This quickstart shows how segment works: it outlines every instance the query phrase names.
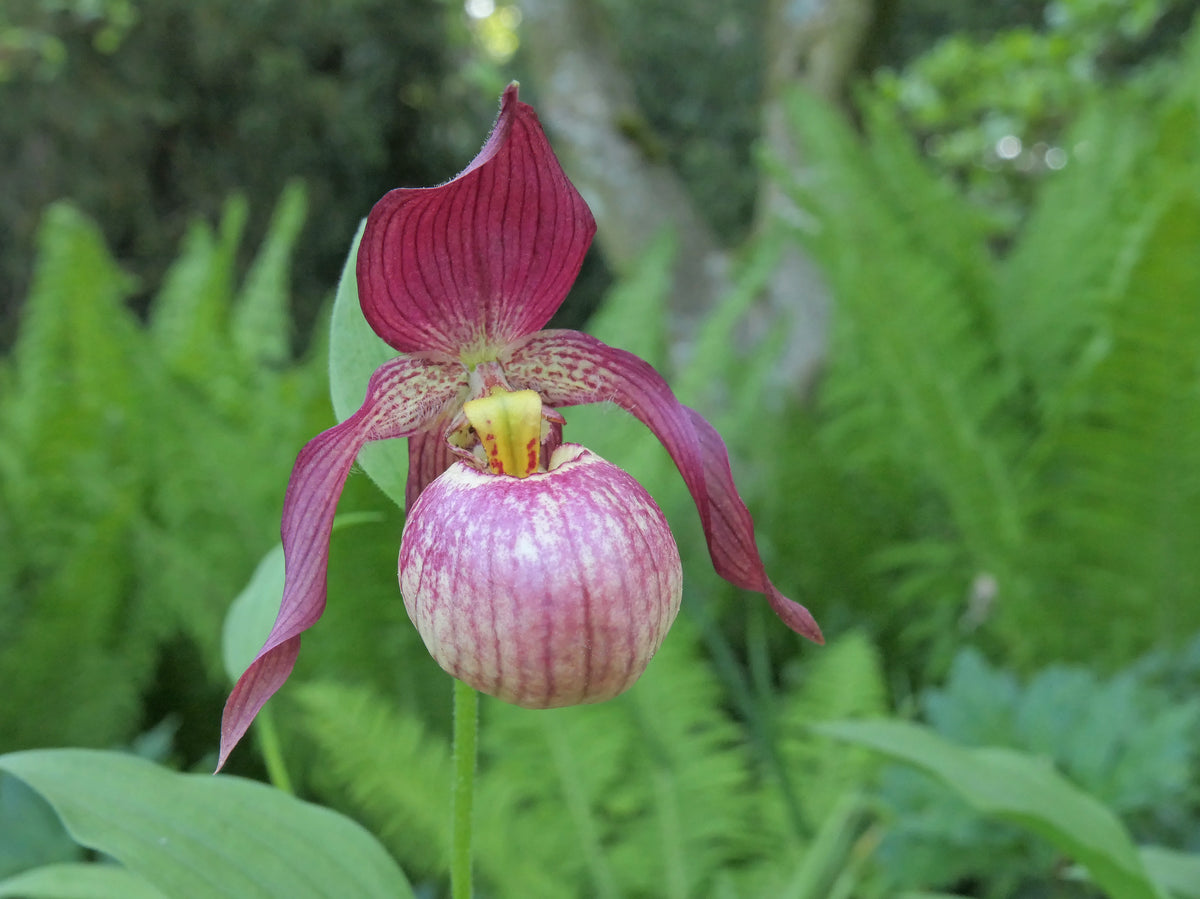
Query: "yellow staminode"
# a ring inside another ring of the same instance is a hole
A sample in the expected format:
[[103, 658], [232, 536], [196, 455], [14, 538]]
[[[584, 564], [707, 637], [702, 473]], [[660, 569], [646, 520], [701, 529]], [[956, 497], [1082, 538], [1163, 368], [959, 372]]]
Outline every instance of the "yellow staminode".
[[533, 390], [507, 391], [501, 389], [488, 396], [468, 401], [463, 405], [463, 411], [482, 442], [492, 472], [524, 478], [538, 470], [542, 414], [542, 405], [540, 395]]

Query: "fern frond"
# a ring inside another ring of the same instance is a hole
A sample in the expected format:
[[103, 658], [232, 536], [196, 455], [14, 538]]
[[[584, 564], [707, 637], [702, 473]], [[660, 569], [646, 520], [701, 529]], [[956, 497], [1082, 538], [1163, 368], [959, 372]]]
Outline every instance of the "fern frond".
[[[488, 811], [481, 811], [480, 839], [497, 840], [497, 852], [506, 857], [521, 855], [558, 879], [561, 895], [708, 896], [720, 872], [750, 863], [763, 850], [757, 805], [767, 793], [750, 780], [750, 750], [741, 731], [724, 710], [722, 692], [710, 668], [701, 661], [687, 622], [679, 621], [643, 679], [623, 697], [601, 705], [537, 712], [491, 703], [485, 704], [483, 790]], [[513, 891], [511, 879], [502, 895], [537, 895]]]
[[1144, 112], [1130, 100], [1113, 99], [1086, 111], [1066, 142], [1073, 152], [1067, 167], [1047, 178], [1036, 195], [1036, 203], [1012, 250], [996, 269], [1002, 301], [997, 308], [997, 336], [1001, 349], [1033, 389], [1039, 415], [1053, 415], [1075, 360], [1103, 322], [1103, 300], [1111, 281], [1114, 263], [1128, 239], [1129, 228], [1142, 216], [1145, 180], [1144, 160], [1149, 156], [1152, 126]]
[[245, 363], [279, 366], [290, 358], [289, 271], [292, 253], [306, 216], [307, 194], [302, 182], [292, 181], [284, 189], [276, 205], [267, 232], [235, 298], [230, 319], [230, 335], [234, 346]]
[[313, 776], [316, 787], [326, 795], [344, 795], [400, 861], [407, 874], [428, 877], [440, 877], [448, 865], [450, 832], [448, 807], [452, 775], [448, 741], [430, 734], [417, 717], [399, 712], [394, 705], [370, 688], [318, 681], [297, 685], [289, 694], [302, 708], [301, 726], [317, 748], [318, 758]]
[[613, 858], [621, 870], [637, 870], [638, 860], [656, 856], [659, 860], [635, 892], [652, 896], [657, 882], [663, 897], [706, 896], [717, 875], [760, 853], [757, 799], [762, 797], [751, 779], [752, 752], [741, 727], [732, 720], [725, 708], [723, 691], [713, 671], [700, 655], [690, 622], [686, 619], [677, 622], [651, 670], [621, 703], [635, 723], [640, 752], [633, 759], [639, 770], [637, 797], [646, 804], [646, 813], [614, 849]]
[[806, 818], [814, 830], [831, 814], [847, 792], [861, 787], [876, 764], [868, 753], [861, 753], [813, 735], [808, 727], [816, 722], [886, 714], [888, 706], [881, 658], [870, 641], [860, 633], [852, 631], [830, 643], [822, 653], [815, 655], [800, 684], [788, 692], [780, 704], [779, 715], [780, 749], [792, 770], [803, 772], [803, 806]]
[[[817, 220], [808, 242], [825, 271], [836, 297], [834, 351], [824, 399], [836, 413], [828, 437], [867, 465], [891, 458], [936, 489], [974, 557], [992, 561], [1017, 542], [1021, 533], [1020, 499], [1011, 475], [1011, 424], [1003, 414], [1015, 382], [992, 346], [988, 320], [976, 295], [990, 295], [992, 288], [979, 261], [980, 230], [954, 235], [925, 223], [953, 205], [952, 198], [925, 169], [906, 158], [914, 154], [906, 142], [883, 137], [863, 148], [836, 113], [814, 99], [796, 93], [791, 104], [792, 121], [812, 167], [793, 191]], [[891, 183], [899, 172], [906, 179], [902, 185]]]
[[6, 591], [0, 592], [0, 674], [7, 696], [0, 710], [0, 741], [6, 749], [61, 743], [97, 746], [120, 741], [138, 721], [140, 693], [153, 671], [155, 641], [166, 619], [157, 609], [138, 609], [130, 567], [113, 562], [125, 558], [146, 482], [141, 466], [149, 429], [139, 416], [148, 395], [137, 324], [122, 303], [134, 284], [112, 258], [96, 225], [66, 203], [48, 208], [38, 235], [39, 251], [31, 292], [16, 345], [9, 392], [0, 399], [0, 428], [4, 475], [0, 480], [0, 514], [4, 515]]
[[1073, 657], [1093, 650], [1072, 640], [1073, 622], [1087, 618], [1087, 634], [1105, 647], [1105, 658], [1114, 663], [1143, 648], [1149, 635], [1169, 640], [1194, 632], [1200, 625], [1195, 599], [1200, 592], [1200, 523], [1195, 514], [1200, 498], [1200, 274], [1193, 262], [1200, 244], [1200, 198], [1190, 186], [1182, 186], [1153, 202], [1135, 239], [1123, 255], [1122, 271], [1106, 300], [1108, 313], [1095, 363], [1081, 372], [1075, 385], [1074, 412], [1052, 433], [1054, 450], [1047, 465], [1047, 479], [1053, 478], [1041, 540], [1049, 545], [1071, 549], [1072, 557], [1038, 559], [1063, 592], [1036, 609], [1018, 608], [1007, 624], [1021, 632], [1036, 613], [1038, 626], [1060, 636], [1062, 654]]
[[228, 318], [234, 290], [237, 252], [249, 213], [244, 197], [234, 197], [227, 202], [216, 235], [207, 223], [198, 220], [192, 223], [183, 242], [182, 253], [169, 269], [150, 309], [150, 332], [159, 351], [173, 370], [199, 385], [211, 384], [215, 373], [223, 371]]

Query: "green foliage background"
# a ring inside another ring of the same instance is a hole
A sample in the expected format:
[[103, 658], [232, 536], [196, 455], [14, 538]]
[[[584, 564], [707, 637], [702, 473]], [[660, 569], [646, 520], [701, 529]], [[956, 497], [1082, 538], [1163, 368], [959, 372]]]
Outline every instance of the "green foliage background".
[[[456, 111], [465, 105], [486, 118], [494, 101], [470, 90], [452, 63], [456, 45], [439, 0], [313, 2], [224, 0], [85, 3], [9, 0], [0, 13], [0, 204], [0, 230], [10, 236], [0, 250], [0, 298], [0, 346], [9, 345], [16, 300], [27, 286], [34, 233], [44, 206], [66, 197], [101, 222], [117, 257], [141, 279], [133, 292], [142, 304], [148, 299], [194, 215], [215, 220], [227, 196], [239, 192], [249, 199], [249, 234], [261, 240], [274, 199], [290, 179], [304, 178], [312, 211], [292, 265], [294, 305], [301, 327], [295, 336], [306, 336], [344, 254], [345, 237], [380, 195], [398, 184], [427, 184], [442, 180], [473, 153], [477, 136], [455, 131]], [[238, 259], [241, 273], [250, 260], [245, 251]]]
[[156, 689], [168, 691], [172, 706], [207, 705], [223, 688], [215, 666], [220, 623], [229, 600], [277, 530], [278, 500], [297, 444], [326, 418], [320, 357], [289, 363], [287, 303], [292, 244], [305, 214], [304, 193], [297, 187], [283, 194], [267, 237], [240, 286], [233, 274], [247, 212], [244, 200], [231, 200], [217, 230], [197, 222], [154, 300], [147, 323], [138, 321], [124, 305], [134, 281], [114, 263], [96, 226], [67, 204], [49, 207], [39, 234], [39, 258], [19, 342], [0, 374], [0, 503], [2, 528], [0, 674], [7, 685], [0, 722], [6, 749], [53, 744], [104, 746], [127, 740], [149, 725], [146, 706]]
[[[1016, 206], [962, 177], [956, 162], [922, 155], [885, 82], [862, 90], [855, 122], [800, 92], [789, 108], [808, 168], [775, 173], [803, 211], [802, 224], [763, 233], [740, 254], [734, 289], [700, 334], [693, 363], [670, 370], [664, 307], [676, 247], [670, 232], [648, 247], [637, 271], [610, 291], [587, 330], [650, 359], [726, 436], [772, 578], [815, 610], [831, 640], [823, 651], [799, 646], [755, 597], [738, 592], [713, 575], [690, 501], [661, 446], [616, 409], [568, 409], [569, 435], [632, 471], [660, 501], [680, 541], [688, 583], [683, 615], [644, 680], [625, 696], [602, 706], [536, 713], [484, 701], [478, 828], [479, 881], [491, 895], [884, 897], [915, 889], [981, 896], [1095, 896], [1046, 841], [984, 821], [941, 783], [813, 733], [811, 722], [866, 715], [916, 716], [957, 745], [1005, 747], [1045, 759], [1116, 813], [1138, 843], [1200, 847], [1197, 779], [1200, 589], [1200, 303], [1200, 33], [1194, 30], [1168, 64], [1173, 78], [1149, 76], [1082, 92], [1060, 139], [1072, 152], [1064, 169], [1024, 175]], [[291, 183], [272, 193], [272, 207], [236, 196], [191, 222], [155, 292], [127, 272], [96, 224], [74, 203], [46, 207], [20, 334], [0, 370], [0, 752], [47, 745], [126, 746], [185, 768], [210, 764], [225, 690], [218, 643], [224, 611], [276, 539], [283, 489], [297, 448], [331, 421], [324, 331], [297, 357], [291, 316], [306, 223], [316, 223], [342, 256], [354, 225], [324, 214], [320, 188]], [[375, 515], [334, 535], [328, 613], [306, 639], [294, 679], [272, 704], [287, 766], [301, 792], [363, 820], [429, 895], [441, 891], [447, 853], [448, 685], [406, 620], [394, 581], [402, 513], [356, 472], [339, 509]], [[773, 379], [779, 336], [739, 353], [727, 340], [787, 248], [802, 244], [822, 266], [837, 302], [828, 368], [810, 405], [780, 393]], [[0, 855], [0, 876], [45, 860], [77, 857], [43, 807], [0, 778], [0, 846], [34, 847]], [[257, 753], [243, 748], [234, 769], [261, 775]]]

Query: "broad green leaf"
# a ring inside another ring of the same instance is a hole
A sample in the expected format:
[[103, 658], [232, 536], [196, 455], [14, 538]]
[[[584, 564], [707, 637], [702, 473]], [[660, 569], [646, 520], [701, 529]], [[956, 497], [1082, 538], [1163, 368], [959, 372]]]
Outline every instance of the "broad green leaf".
[[55, 813], [44, 800], [22, 782], [0, 771], [0, 879], [20, 871], [43, 865], [77, 860], [80, 856], [79, 849], [64, 831]]
[[248, 667], [263, 646], [277, 616], [283, 593], [285, 572], [283, 546], [278, 544], [270, 550], [259, 563], [246, 586], [230, 605], [222, 628], [222, 657], [225, 670], [231, 681], [236, 681]]
[[[370, 375], [383, 363], [398, 354], [372, 331], [361, 311], [357, 289], [356, 264], [358, 248], [365, 225], [365, 219], [353, 241], [342, 272], [335, 298], [330, 335], [330, 386], [333, 405], [338, 421], [344, 421], [362, 405]], [[403, 440], [388, 440], [369, 443], [358, 453], [358, 464], [384, 492], [403, 509], [408, 465], [407, 442]]]
[[1178, 899], [1200, 899], [1200, 854], [1180, 852], [1157, 846], [1145, 846], [1140, 849], [1142, 861], [1146, 869], [1154, 880]]
[[174, 899], [210, 899], [214, 896], [235, 896], [239, 899], [299, 899], [338, 896], [389, 899], [414, 895], [404, 875], [373, 837], [356, 823], [332, 811], [301, 801], [261, 783], [232, 777], [174, 773], [132, 756], [92, 750], [59, 749], [19, 752], [0, 756], [0, 766], [40, 793], [55, 808], [69, 832], [81, 845], [103, 852]]
[[0, 882], [0, 899], [168, 899], [165, 894], [136, 874], [117, 865], [96, 863], [61, 863], [28, 870]]
[[[236, 681], [249, 666], [263, 645], [279, 612], [285, 581], [285, 562], [282, 545], [276, 545], [260, 561], [247, 584], [230, 605], [222, 628], [222, 659], [226, 673], [231, 681]], [[380, 515], [372, 512], [342, 514], [334, 520], [334, 530], [362, 523], [380, 520]]]
[[905, 722], [884, 719], [834, 722], [814, 726], [818, 733], [866, 746], [916, 766], [945, 783], [979, 812], [1017, 823], [1044, 837], [1088, 870], [1094, 882], [1114, 899], [1164, 899], [1164, 894], [1151, 880], [1127, 831], [1111, 810], [1067, 781], [1049, 763], [1024, 753], [994, 748], [964, 748], [946, 741], [927, 728]]

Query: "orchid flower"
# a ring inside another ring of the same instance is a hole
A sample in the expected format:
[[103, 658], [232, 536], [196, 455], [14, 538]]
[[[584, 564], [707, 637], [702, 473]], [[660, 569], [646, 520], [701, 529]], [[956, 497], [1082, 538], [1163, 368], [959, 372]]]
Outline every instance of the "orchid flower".
[[337, 501], [359, 450], [369, 441], [407, 437], [410, 463], [406, 488], [408, 511], [398, 564], [403, 597], [415, 625], [441, 667], [475, 687], [520, 705], [547, 707], [608, 699], [638, 678], [679, 609], [679, 555], [661, 512], [637, 481], [580, 446], [562, 443], [564, 406], [611, 401], [644, 422], [668, 450], [694, 500], [716, 572], [738, 587], [762, 593], [787, 627], [816, 642], [823, 638], [811, 614], [772, 585], [756, 548], [752, 520], [734, 485], [727, 449], [712, 425], [679, 401], [655, 369], [637, 356], [573, 330], [541, 330], [562, 303], [578, 273], [595, 231], [594, 217], [556, 160], [532, 107], [519, 101], [515, 82], [504, 91], [498, 120], [481, 151], [461, 174], [437, 188], [391, 190], [368, 216], [356, 262], [361, 311], [374, 331], [400, 354], [375, 370], [359, 411], [311, 440], [297, 456], [281, 516], [286, 573], [281, 609], [264, 646], [234, 687], [223, 712], [220, 765], [268, 699], [285, 683], [297, 658], [301, 634], [319, 620], [325, 605], [329, 541]]

